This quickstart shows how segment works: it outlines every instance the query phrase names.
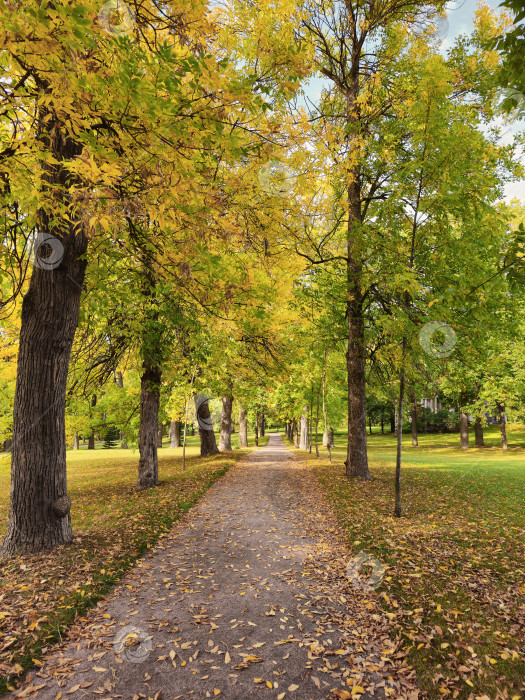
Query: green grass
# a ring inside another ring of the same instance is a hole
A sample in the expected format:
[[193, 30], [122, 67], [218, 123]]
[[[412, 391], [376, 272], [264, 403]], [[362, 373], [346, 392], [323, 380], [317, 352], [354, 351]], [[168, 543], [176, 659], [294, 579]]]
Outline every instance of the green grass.
[[[131, 454], [138, 455], [138, 448], [130, 448], [122, 450], [118, 447], [107, 449], [103, 447], [103, 442], [96, 440], [95, 449], [98, 452], [102, 450], [108, 454], [117, 455], [121, 457], [127, 457]], [[186, 441], [186, 448], [187, 454], [199, 454], [199, 438], [197, 433], [193, 436], [188, 433]], [[162, 455], [164, 452], [175, 455], [182, 454], [182, 447], [176, 448], [171, 448], [169, 438], [163, 437], [163, 447], [159, 448]], [[80, 455], [86, 452], [92, 455], [94, 450], [88, 450], [87, 442], [85, 445], [81, 442], [79, 446], [79, 450], [75, 450], [68, 448], [67, 453], [73, 455], [78, 455], [80, 460]], [[232, 445], [233, 449], [238, 449], [238, 433], [232, 433]], [[248, 445], [252, 447], [255, 446], [254, 433], [248, 433]], [[269, 437], [267, 435], [263, 437], [259, 436], [259, 446], [264, 446], [268, 441]], [[219, 436], [216, 431], [216, 440], [218, 445], [219, 440]], [[2, 456], [0, 452], [0, 461]]]
[[485, 442], [492, 447], [465, 451], [458, 449], [458, 435], [421, 435], [419, 448], [412, 448], [410, 435], [404, 436], [402, 483], [404, 515], [401, 519], [393, 517], [394, 493], [395, 437], [374, 433], [369, 439], [369, 459], [373, 480], [369, 482], [349, 481], [344, 474], [345, 444], [343, 435], [337, 435], [332, 464], [328, 463], [326, 450], [321, 448], [321, 459], [316, 460], [315, 453], [307, 456], [337, 513], [355, 553], [364, 551], [388, 565], [388, 571], [378, 591], [393, 627], [393, 633], [403, 635], [409, 654], [409, 661], [417, 670], [420, 683], [431, 698], [451, 697], [466, 698], [525, 698], [525, 426], [508, 426], [509, 450], [504, 452], [498, 447], [499, 427], [491, 427], [486, 431]]
[[[188, 440], [186, 470], [182, 471], [182, 448], [174, 449], [166, 447], [159, 450], [159, 486], [140, 492], [136, 490], [138, 450], [107, 449], [68, 451], [68, 491], [72, 500], [71, 518], [75, 538], [73, 543], [47, 553], [6, 559], [0, 562], [0, 675], [0, 693], [14, 687], [18, 676], [29, 668], [47, 646], [60, 639], [63, 630], [105, 595], [146, 549], [154, 545], [218, 478], [245, 453], [247, 449], [201, 459], [198, 435]], [[5, 457], [0, 462], [0, 536], [6, 531], [9, 502], [10, 464]], [[260, 445], [267, 443], [268, 436], [260, 439]], [[249, 435], [249, 444], [253, 446], [253, 435]], [[233, 447], [238, 442], [233, 436]]]
[[[419, 447], [459, 448], [459, 433], [419, 433]], [[387, 448], [395, 448], [397, 439], [390, 431], [382, 435], [378, 426], [373, 426], [372, 435], [368, 435], [369, 444], [372, 449]], [[507, 425], [507, 437], [509, 448], [518, 447], [525, 447], [525, 425], [517, 424], [515, 425]], [[492, 425], [484, 428], [484, 440], [487, 448], [501, 448], [500, 426]], [[403, 433], [403, 448], [412, 449], [410, 433]], [[474, 449], [475, 441], [473, 427], [469, 428], [470, 447]], [[336, 434], [336, 439], [345, 440], [345, 436], [341, 432]]]

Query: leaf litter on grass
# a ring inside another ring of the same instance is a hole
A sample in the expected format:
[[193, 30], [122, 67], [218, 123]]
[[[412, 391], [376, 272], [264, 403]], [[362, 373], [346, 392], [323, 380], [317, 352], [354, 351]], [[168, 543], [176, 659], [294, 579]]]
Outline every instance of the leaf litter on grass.
[[179, 460], [163, 460], [164, 480], [159, 487], [143, 492], [138, 492], [124, 483], [112, 481], [110, 468], [104, 484], [99, 484], [96, 489], [80, 490], [73, 502], [72, 518], [75, 537], [72, 544], [43, 554], [12, 557], [0, 562], [0, 671], [3, 678], [3, 687], [8, 689], [25, 669], [35, 664], [50, 644], [61, 639], [62, 630], [73, 623], [76, 616], [92, 605], [132, 564], [144, 548], [150, 547], [204, 490], [232, 464], [231, 454], [228, 459], [223, 456], [202, 462], [197, 461], [183, 474], [180, 470]]
[[373, 482], [348, 481], [340, 464], [312, 461], [313, 468], [337, 512], [350, 543], [357, 549], [364, 547], [390, 568], [379, 589], [384, 610], [416, 669], [424, 687], [432, 697], [507, 700], [525, 697], [525, 624], [524, 527], [523, 510], [511, 507], [501, 508], [489, 498], [484, 499], [482, 461], [473, 463], [468, 471], [431, 473], [412, 468], [404, 470], [403, 485], [406, 518], [392, 518], [393, 496], [393, 470], [381, 464], [373, 464]]

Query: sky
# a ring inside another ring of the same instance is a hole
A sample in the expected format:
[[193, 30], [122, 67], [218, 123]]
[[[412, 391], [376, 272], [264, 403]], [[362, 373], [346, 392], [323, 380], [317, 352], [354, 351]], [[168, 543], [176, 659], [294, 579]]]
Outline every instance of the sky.
[[[451, 0], [447, 5], [447, 21], [440, 26], [440, 34], [442, 38], [441, 50], [445, 52], [451, 47], [458, 36], [462, 34], [469, 33], [473, 30], [475, 12], [478, 6], [478, 0]], [[508, 202], [513, 198], [517, 197], [525, 202], [525, 180], [505, 185], [505, 198]], [[312, 79], [306, 92], [310, 100], [315, 102], [319, 97], [324, 81], [319, 78]], [[504, 139], [504, 143], [511, 143], [514, 133], [525, 128], [525, 121], [521, 120], [513, 125], [504, 129], [507, 133]], [[500, 3], [492, 1], [484, 3], [491, 7], [497, 9]], [[525, 154], [522, 159], [525, 165]]]

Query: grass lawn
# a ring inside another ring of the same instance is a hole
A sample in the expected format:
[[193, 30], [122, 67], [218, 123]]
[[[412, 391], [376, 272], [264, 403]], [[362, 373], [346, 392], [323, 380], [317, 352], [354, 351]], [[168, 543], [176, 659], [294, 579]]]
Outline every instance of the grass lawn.
[[[226, 472], [247, 450], [201, 458], [198, 435], [188, 441], [186, 471], [182, 472], [182, 448], [174, 449], [163, 447], [159, 452], [159, 487], [140, 492], [135, 490], [137, 476], [138, 450], [105, 449], [68, 451], [68, 491], [73, 503], [71, 511], [75, 539], [72, 544], [46, 554], [11, 558], [0, 563], [0, 693], [6, 691], [15, 677], [34, 663], [30, 660], [38, 657], [42, 649], [59, 639], [65, 627], [100, 599], [145, 550], [150, 547], [188, 510], [213, 482]], [[9, 455], [0, 455], [0, 536], [5, 532], [9, 507], [10, 473]], [[260, 446], [266, 444], [268, 436], [259, 439]], [[237, 435], [232, 436], [232, 445], [237, 446]], [[253, 446], [253, 435], [249, 435], [249, 444]]]
[[404, 518], [393, 518], [394, 487], [395, 437], [375, 433], [369, 437], [369, 458], [373, 480], [369, 482], [350, 481], [345, 477], [343, 462], [346, 457], [345, 436], [336, 434], [332, 465], [328, 462], [326, 449], [322, 447], [319, 461], [311, 454], [308, 458], [336, 511], [355, 553], [366, 552], [389, 566], [384, 579], [377, 590], [395, 633], [404, 635], [410, 662], [417, 670], [421, 685], [432, 698], [525, 698], [525, 426], [508, 426], [509, 449], [505, 454], [499, 447], [499, 427], [486, 429], [486, 449], [459, 450], [459, 435], [421, 435], [419, 448], [412, 448], [410, 435], [405, 436], [402, 479]]

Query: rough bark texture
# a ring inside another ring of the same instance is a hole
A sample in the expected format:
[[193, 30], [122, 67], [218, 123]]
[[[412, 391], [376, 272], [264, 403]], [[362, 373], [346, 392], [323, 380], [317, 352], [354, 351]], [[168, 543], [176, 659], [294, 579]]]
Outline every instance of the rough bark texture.
[[477, 416], [474, 424], [475, 440], [476, 447], [485, 447], [483, 431], [481, 417]]
[[468, 421], [468, 417], [461, 407], [460, 412], [460, 445], [461, 449], [469, 449], [469, 444]]
[[312, 390], [310, 406], [308, 417], [308, 434], [307, 432], [308, 447], [310, 454], [312, 453], [313, 437], [313, 426], [314, 422], [313, 417], [313, 386]]
[[201, 450], [201, 456], [206, 456], [218, 453], [218, 450], [216, 440], [210, 413], [208, 401], [200, 401], [196, 395], [195, 398], [195, 405], [196, 409]]
[[325, 395], [326, 391], [326, 376], [324, 372], [323, 376], [322, 397], [322, 406], [324, 426], [322, 443], [324, 447], [328, 446], [329, 438], [327, 414]]
[[172, 420], [170, 423], [170, 448], [178, 448], [180, 445], [180, 421], [176, 420]]
[[[95, 448], [95, 433], [94, 428], [91, 433], [88, 437], [88, 450], [94, 450]], [[97, 396], [93, 394], [91, 402], [91, 407], [95, 407], [96, 405], [97, 400]], [[91, 415], [91, 410], [90, 412], [90, 417]]]
[[330, 427], [328, 433], [328, 438], [327, 447], [332, 448], [334, 447], [334, 431], [333, 427]]
[[[87, 261], [79, 258], [87, 252], [88, 242], [76, 211], [70, 207], [68, 218], [59, 218], [60, 207], [69, 207], [68, 190], [74, 183], [73, 177], [64, 162], [70, 163], [82, 153], [82, 147], [64, 136], [56, 115], [42, 107], [38, 114], [41, 126], [40, 140], [57, 161], [42, 166], [42, 189], [50, 204], [37, 212], [39, 232], [53, 236], [61, 245], [49, 255], [49, 246], [37, 250], [28, 290], [23, 299], [13, 418], [11, 484], [11, 503], [6, 535], [0, 548], [0, 556], [22, 552], [35, 552], [70, 542], [72, 535], [69, 511], [57, 516], [52, 505], [67, 494], [65, 415], [66, 386], [71, 349], [78, 322], [81, 292]], [[50, 91], [46, 85], [39, 85], [43, 93]], [[46, 266], [46, 257], [55, 262]]]
[[502, 446], [503, 451], [508, 449], [506, 431], [505, 410], [505, 405], [499, 402], [497, 405], [499, 416], [500, 429]]
[[243, 408], [239, 406], [239, 447], [248, 447], [248, 423], [246, 414]]
[[[404, 401], [405, 379], [405, 372], [403, 368], [400, 375], [399, 397], [397, 411], [397, 440], [396, 461], [395, 484], [395, 504], [394, 513], [395, 517], [402, 517], [401, 487], [401, 471], [402, 449], [402, 439], [403, 411]], [[406, 346], [406, 338], [403, 338], [403, 363], [404, 361]]]
[[222, 403], [219, 446], [219, 451], [223, 452], [232, 450], [231, 440], [232, 422], [232, 411], [233, 397], [230, 395], [226, 395], [221, 398]]
[[394, 413], [394, 417], [395, 425], [394, 434], [396, 438], [399, 437], [399, 432], [398, 427], [399, 429], [398, 416], [398, 408], [396, 405]]
[[144, 489], [158, 485], [158, 457], [157, 450], [158, 438], [159, 390], [162, 374], [158, 367], [145, 360], [143, 364], [143, 373], [141, 377], [141, 395], [139, 441], [139, 449], [140, 455], [138, 473], [138, 489]]
[[411, 418], [412, 420], [411, 424], [412, 442], [412, 446], [418, 446], [418, 440], [417, 417], [418, 417], [417, 412], [417, 408], [418, 408], [416, 396], [412, 393], [411, 414]]
[[[115, 377], [116, 384], [120, 388], [124, 388], [123, 380], [123, 376], [121, 371], [117, 371]], [[127, 449], [128, 446], [125, 434], [122, 430], [120, 433], [121, 443], [121, 449]]]
[[78, 450], [79, 448], [79, 436], [77, 431], [74, 435], [73, 440], [73, 447], [72, 445], [73, 450]]
[[[358, 165], [349, 166], [347, 250], [347, 315], [348, 331], [347, 362], [348, 394], [348, 435], [346, 469], [347, 476], [370, 480], [367, 455], [366, 410], [365, 342], [364, 301], [362, 287], [362, 268], [361, 255], [362, 237], [361, 180]], [[358, 120], [356, 106], [359, 93], [359, 51], [353, 54], [350, 69], [350, 83], [346, 94], [347, 102], [347, 122], [353, 124]]]
[[297, 419], [293, 418], [293, 436], [294, 446], [295, 448], [299, 448], [300, 442], [299, 434], [298, 425]]
[[319, 389], [317, 395], [316, 421], [315, 426], [315, 442], [316, 456], [318, 459], [319, 455], [318, 436], [319, 414], [319, 402], [321, 386]]
[[303, 450], [308, 450], [309, 446], [308, 434], [309, 426], [307, 407], [305, 407], [303, 413], [300, 418], [300, 441], [299, 448]]

